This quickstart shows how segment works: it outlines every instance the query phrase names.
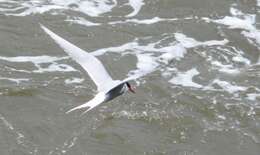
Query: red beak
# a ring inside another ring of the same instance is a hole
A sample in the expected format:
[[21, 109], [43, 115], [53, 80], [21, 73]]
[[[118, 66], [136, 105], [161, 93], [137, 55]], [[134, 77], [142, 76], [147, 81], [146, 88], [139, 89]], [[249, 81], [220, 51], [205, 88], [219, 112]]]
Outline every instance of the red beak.
[[134, 89], [131, 87], [129, 87], [129, 91], [133, 93], [135, 93]]
[[129, 91], [133, 93], [135, 93], [135, 91], [134, 90], [128, 82], [126, 82], [126, 84], [128, 88]]

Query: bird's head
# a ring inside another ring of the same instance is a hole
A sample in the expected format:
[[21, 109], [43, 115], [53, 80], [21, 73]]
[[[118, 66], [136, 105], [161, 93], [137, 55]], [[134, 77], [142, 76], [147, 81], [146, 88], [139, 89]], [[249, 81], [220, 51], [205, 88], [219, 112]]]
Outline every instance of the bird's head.
[[135, 93], [134, 89], [130, 84], [129, 82], [126, 82], [127, 87], [130, 92]]

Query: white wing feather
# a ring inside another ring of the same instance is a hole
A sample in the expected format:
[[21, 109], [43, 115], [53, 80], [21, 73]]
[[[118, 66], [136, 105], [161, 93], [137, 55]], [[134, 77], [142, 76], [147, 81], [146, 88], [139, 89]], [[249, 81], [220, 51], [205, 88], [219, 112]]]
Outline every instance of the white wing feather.
[[105, 86], [111, 87], [112, 86], [118, 82], [115, 82], [107, 72], [103, 65], [102, 64], [96, 57], [85, 51], [74, 45], [68, 41], [62, 38], [44, 26], [42, 24], [41, 27], [66, 53], [86, 70], [88, 74], [94, 82], [96, 84], [98, 91], [100, 91], [106, 89]]

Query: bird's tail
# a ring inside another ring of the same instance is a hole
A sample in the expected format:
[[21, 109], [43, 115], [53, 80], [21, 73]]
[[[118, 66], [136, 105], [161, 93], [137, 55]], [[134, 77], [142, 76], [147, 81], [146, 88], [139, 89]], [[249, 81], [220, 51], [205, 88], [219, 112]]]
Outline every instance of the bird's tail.
[[76, 110], [84, 108], [88, 108], [87, 109], [84, 113], [88, 112], [89, 111], [97, 106], [102, 103], [105, 102], [106, 96], [102, 93], [97, 94], [92, 100], [91, 100], [86, 103], [73, 108], [66, 112], [67, 113], [69, 113]]

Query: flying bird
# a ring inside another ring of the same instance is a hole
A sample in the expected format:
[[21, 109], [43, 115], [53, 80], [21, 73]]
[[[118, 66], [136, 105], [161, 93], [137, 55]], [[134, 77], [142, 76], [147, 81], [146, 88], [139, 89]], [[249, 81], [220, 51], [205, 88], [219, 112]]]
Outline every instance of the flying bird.
[[134, 77], [129, 77], [124, 80], [113, 80], [106, 70], [102, 63], [94, 56], [91, 54], [83, 50], [64, 39], [59, 36], [41, 24], [40, 23], [41, 28], [63, 49], [66, 53], [84, 69], [88, 74], [96, 85], [98, 92], [94, 98], [87, 102], [83, 104], [73, 108], [66, 112], [68, 113], [78, 109], [86, 108], [86, 111], [84, 113], [89, 111], [97, 106], [102, 103], [107, 102], [129, 91], [133, 93], [135, 93], [134, 88], [130, 85], [129, 81], [138, 78], [138, 76]]

